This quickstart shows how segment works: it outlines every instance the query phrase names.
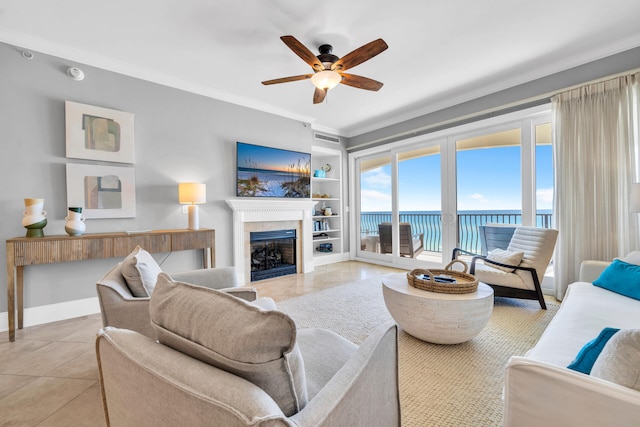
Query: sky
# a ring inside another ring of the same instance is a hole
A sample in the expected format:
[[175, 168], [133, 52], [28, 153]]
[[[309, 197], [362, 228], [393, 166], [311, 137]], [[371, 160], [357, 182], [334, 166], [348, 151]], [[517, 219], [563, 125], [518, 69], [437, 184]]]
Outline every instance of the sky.
[[238, 167], [247, 167], [279, 171], [289, 171], [294, 164], [296, 170], [299, 164], [305, 173], [310, 171], [310, 163], [311, 155], [307, 153], [303, 153], [287, 150], [278, 149], [270, 147], [241, 143], [237, 143], [237, 163]]
[[[520, 210], [522, 197], [521, 184], [520, 147], [501, 147], [461, 151], [457, 152], [457, 202], [458, 210]], [[399, 199], [400, 211], [441, 211], [441, 180], [440, 155], [431, 155], [403, 161], [399, 165]], [[361, 212], [391, 211], [391, 168], [389, 164], [361, 174]], [[537, 210], [552, 209], [553, 188], [552, 151], [551, 145], [541, 145], [536, 148]]]

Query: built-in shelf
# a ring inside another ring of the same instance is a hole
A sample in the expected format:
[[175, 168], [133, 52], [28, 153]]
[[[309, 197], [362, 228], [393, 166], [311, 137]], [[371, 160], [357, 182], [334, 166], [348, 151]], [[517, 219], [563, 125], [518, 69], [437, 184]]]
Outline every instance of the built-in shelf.
[[[312, 147], [312, 171], [321, 170], [326, 165], [330, 165], [330, 170], [325, 171], [326, 177], [311, 177], [312, 200], [316, 202], [314, 214], [312, 218], [313, 247], [314, 265], [321, 265], [344, 260], [346, 254], [344, 248], [344, 226], [343, 222], [344, 212], [342, 193], [342, 151], [323, 147]], [[320, 244], [326, 248], [326, 244], [330, 244], [332, 248], [331, 252], [320, 252]], [[331, 208], [332, 215], [326, 217], [321, 210], [326, 207]], [[321, 234], [328, 234], [322, 238], [316, 238]]]

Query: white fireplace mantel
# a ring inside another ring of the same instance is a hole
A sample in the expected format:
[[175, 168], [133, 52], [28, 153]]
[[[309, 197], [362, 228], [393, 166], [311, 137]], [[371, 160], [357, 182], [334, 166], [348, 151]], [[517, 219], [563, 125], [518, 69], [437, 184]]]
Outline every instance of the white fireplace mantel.
[[293, 199], [289, 200], [277, 199], [253, 199], [230, 199], [225, 201], [233, 211], [234, 239], [233, 245], [234, 257], [234, 263], [240, 283], [246, 283], [244, 261], [245, 263], [245, 223], [252, 222], [295, 221], [301, 221], [301, 246], [302, 252], [301, 257], [303, 274], [314, 270], [313, 259], [312, 215], [314, 207], [317, 202], [309, 199]]

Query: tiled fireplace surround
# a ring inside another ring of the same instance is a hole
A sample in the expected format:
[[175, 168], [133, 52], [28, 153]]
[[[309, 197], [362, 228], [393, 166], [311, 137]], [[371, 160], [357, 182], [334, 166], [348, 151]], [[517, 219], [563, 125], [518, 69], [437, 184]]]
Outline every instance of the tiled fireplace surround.
[[295, 229], [297, 238], [296, 244], [297, 272], [307, 273], [314, 270], [313, 261], [312, 214], [316, 202], [307, 199], [303, 200], [288, 200], [276, 199], [272, 200], [258, 199], [231, 199], [226, 201], [233, 212], [233, 237], [234, 265], [241, 283], [250, 283], [250, 233], [257, 231], [268, 231], [286, 229]]

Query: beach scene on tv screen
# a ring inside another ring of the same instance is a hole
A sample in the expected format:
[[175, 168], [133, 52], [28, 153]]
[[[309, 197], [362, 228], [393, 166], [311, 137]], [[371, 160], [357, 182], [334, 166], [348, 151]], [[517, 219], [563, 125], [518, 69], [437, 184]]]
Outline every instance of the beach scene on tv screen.
[[311, 154], [269, 147], [237, 142], [237, 195], [241, 197], [272, 197], [295, 198], [310, 198], [310, 180]]

